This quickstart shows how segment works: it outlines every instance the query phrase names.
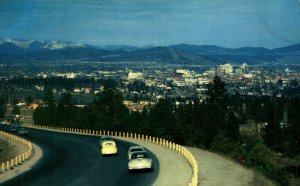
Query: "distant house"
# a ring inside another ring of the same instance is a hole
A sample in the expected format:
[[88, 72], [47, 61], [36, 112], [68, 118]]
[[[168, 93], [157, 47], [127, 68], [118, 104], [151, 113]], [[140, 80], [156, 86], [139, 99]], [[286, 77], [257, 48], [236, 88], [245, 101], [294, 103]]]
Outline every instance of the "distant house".
[[79, 88], [74, 88], [73, 92], [76, 94], [77, 93], [81, 93], [83, 91]]
[[142, 103], [135, 103], [131, 101], [125, 100], [124, 99], [123, 103], [128, 109], [128, 110], [132, 111], [136, 111], [141, 112], [143, 111], [145, 105]]
[[39, 99], [36, 99], [34, 102], [29, 105], [29, 108], [34, 110], [39, 106], [44, 104], [43, 100]]
[[15, 105], [19, 106], [23, 106], [27, 105], [26, 101], [25, 100], [21, 100]]
[[39, 105], [40, 104], [32, 103], [29, 105], [29, 108], [35, 110]]
[[92, 88], [84, 88], [84, 93], [87, 94], [91, 94], [92, 92]]

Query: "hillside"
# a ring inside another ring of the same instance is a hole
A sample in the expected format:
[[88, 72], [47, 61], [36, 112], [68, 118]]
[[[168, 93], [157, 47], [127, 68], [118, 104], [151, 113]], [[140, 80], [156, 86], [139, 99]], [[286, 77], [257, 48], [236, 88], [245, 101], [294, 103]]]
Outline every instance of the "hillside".
[[259, 47], [245, 47], [233, 49], [210, 45], [204, 45], [200, 46], [183, 44], [177, 45], [152, 47], [152, 46], [140, 48], [136, 47], [123, 45], [109, 46], [94, 46], [69, 42], [55, 41], [22, 41], [7, 39], [2, 39], [0, 42], [0, 62], [12, 63], [21, 62], [33, 62], [72, 60], [79, 60], [105, 62], [154, 62], [178, 64], [199, 64], [203, 65], [222, 64], [227, 62], [236, 63], [243, 63], [245, 62], [249, 64], [269, 63], [271, 62], [275, 64], [290, 63], [298, 64], [300, 61], [300, 44], [280, 48], [270, 49]]

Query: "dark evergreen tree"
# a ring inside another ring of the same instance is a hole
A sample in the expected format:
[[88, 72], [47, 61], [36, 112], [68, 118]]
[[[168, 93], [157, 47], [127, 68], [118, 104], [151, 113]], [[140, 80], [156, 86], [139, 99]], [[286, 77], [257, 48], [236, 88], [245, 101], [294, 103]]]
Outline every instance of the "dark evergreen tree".
[[46, 104], [46, 107], [43, 109], [47, 110], [45, 112], [47, 113], [45, 117], [45, 124], [51, 126], [57, 125], [56, 124], [57, 121], [56, 116], [56, 105], [53, 92], [51, 89], [48, 89], [45, 94], [44, 100]]
[[265, 142], [271, 149], [279, 151], [281, 149], [279, 148], [281, 145], [282, 139], [281, 139], [283, 131], [281, 127], [280, 126], [280, 122], [282, 119], [283, 113], [281, 108], [283, 107], [281, 102], [278, 98], [274, 97], [269, 99], [269, 100], [265, 102], [264, 107], [265, 119], [267, 123], [267, 125], [265, 129], [265, 134], [264, 138]]
[[73, 126], [73, 120], [75, 112], [74, 113], [75, 109], [73, 104], [72, 106], [72, 97], [70, 93], [64, 93], [61, 98], [57, 106], [56, 111], [57, 112], [56, 116], [56, 120], [55, 124], [60, 126], [71, 127]]
[[21, 114], [20, 113], [20, 110], [18, 106], [14, 105], [12, 112], [12, 114], [17, 115]]
[[227, 91], [225, 86], [225, 82], [221, 80], [221, 78], [217, 76], [215, 76], [212, 83], [208, 84], [208, 86], [207, 95], [209, 96], [208, 99], [208, 103], [215, 103], [221, 106], [221, 108], [227, 108], [228, 102], [228, 98]]
[[150, 130], [151, 135], [156, 135], [160, 137], [164, 137], [170, 140], [172, 132], [173, 133], [175, 133], [176, 129], [175, 117], [173, 112], [174, 108], [174, 106], [172, 100], [168, 99], [160, 99], [158, 103], [150, 110], [149, 117], [149, 124], [151, 125]]
[[[204, 116], [206, 113], [204, 109], [205, 109], [205, 107], [203, 103], [200, 103], [199, 99], [194, 99], [194, 105], [193, 109], [194, 109], [193, 115], [192, 119], [193, 117], [194, 128], [190, 129], [194, 131], [192, 131], [191, 139], [195, 139], [193, 141], [196, 146], [203, 147], [205, 146], [205, 133], [206, 133], [204, 125], [204, 120], [205, 116]], [[188, 142], [187, 144], [189, 144]]]
[[113, 130], [118, 130], [120, 131], [124, 129], [128, 120], [129, 111], [128, 110], [123, 103], [123, 99], [121, 94], [117, 91], [112, 89], [105, 89], [104, 91], [97, 95], [97, 98], [94, 104], [96, 115], [95, 127], [98, 129]]
[[28, 104], [29, 104], [33, 103], [33, 99], [31, 95], [29, 95], [26, 100]]
[[39, 125], [48, 125], [47, 117], [48, 113], [47, 114], [48, 110], [44, 107], [40, 106], [41, 107], [37, 107], [33, 113], [33, 118], [34, 124]]
[[6, 103], [4, 97], [1, 96], [0, 99], [0, 118], [4, 118], [7, 108], [6, 107]]
[[289, 151], [292, 156], [295, 156], [300, 154], [300, 116], [299, 118], [300, 110], [300, 97], [298, 96], [294, 97], [293, 97], [290, 103], [288, 111], [288, 118], [290, 125], [288, 132], [290, 134], [286, 137], [289, 137], [289, 143], [288, 141], [289, 147]]
[[239, 133], [239, 122], [234, 112], [232, 111], [231, 110], [228, 114], [226, 122], [226, 126], [225, 129], [227, 129], [223, 132], [225, 132], [227, 137], [231, 140], [234, 141], [238, 141], [239, 139], [240, 134]]
[[208, 148], [209, 147], [212, 141], [218, 133], [220, 131], [227, 131], [226, 126], [226, 115], [228, 103], [228, 99], [227, 92], [225, 86], [225, 82], [220, 79], [220, 77], [216, 76], [215, 75], [213, 82], [208, 85], [208, 89], [207, 93], [208, 97], [205, 107], [204, 124], [205, 136], [206, 134], [205, 140], [206, 140], [205, 144]]

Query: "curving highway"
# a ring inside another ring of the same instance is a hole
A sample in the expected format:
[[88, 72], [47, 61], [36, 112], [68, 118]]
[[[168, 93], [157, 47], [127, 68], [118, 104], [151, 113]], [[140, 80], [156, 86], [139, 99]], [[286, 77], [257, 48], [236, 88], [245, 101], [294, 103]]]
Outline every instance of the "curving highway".
[[96, 186], [125, 186], [130, 185], [135, 186], [146, 185], [153, 185], [159, 171], [159, 162], [153, 153], [149, 152], [154, 161], [154, 172], [145, 172], [133, 174], [129, 174], [127, 167], [127, 151], [131, 143], [120, 140], [116, 140], [118, 147], [119, 156], [114, 156], [102, 157], [100, 153], [99, 144], [99, 137], [52, 132], [35, 129], [29, 129], [29, 136], [25, 137], [42, 148], [44, 153], [41, 159], [31, 170], [17, 176], [0, 185], [7, 186], [11, 186], [15, 185], [22, 186], [54, 186], [61, 185]]

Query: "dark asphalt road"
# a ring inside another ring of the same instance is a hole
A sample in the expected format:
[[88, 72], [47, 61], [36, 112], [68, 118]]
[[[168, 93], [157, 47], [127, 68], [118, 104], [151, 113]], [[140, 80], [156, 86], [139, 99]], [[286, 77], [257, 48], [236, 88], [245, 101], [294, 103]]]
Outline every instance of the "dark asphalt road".
[[142, 186], [152, 185], [154, 182], [158, 174], [158, 161], [155, 156], [151, 154], [154, 160], [155, 167], [153, 172], [146, 172], [131, 174], [128, 172], [127, 165], [127, 151], [130, 145], [133, 144], [124, 141], [116, 140], [118, 147], [119, 155], [116, 156], [102, 157], [100, 153], [99, 144], [99, 137], [50, 132], [36, 129], [30, 129], [30, 135], [25, 137], [42, 148], [43, 152], [43, 157], [32, 169], [2, 184], [4, 186], [55, 186], [69, 185], [84, 186], [102, 186]]

